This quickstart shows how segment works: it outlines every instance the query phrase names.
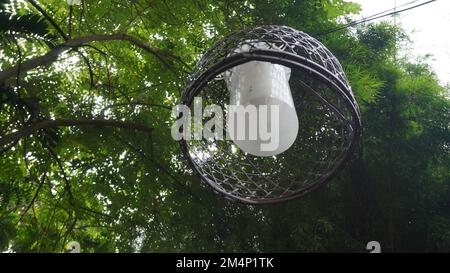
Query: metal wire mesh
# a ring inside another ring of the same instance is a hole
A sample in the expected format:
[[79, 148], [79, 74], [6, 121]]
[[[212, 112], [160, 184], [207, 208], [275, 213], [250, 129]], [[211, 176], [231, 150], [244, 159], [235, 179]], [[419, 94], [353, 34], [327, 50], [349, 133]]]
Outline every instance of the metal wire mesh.
[[[338, 61], [328, 49], [315, 39], [304, 33], [285, 26], [264, 26], [235, 33], [220, 40], [203, 56], [192, 73], [182, 97], [182, 103], [192, 107], [193, 97], [202, 97], [203, 105], [216, 104], [225, 109], [230, 97], [223, 75], [230, 72], [232, 67], [250, 61], [266, 61], [291, 67], [290, 86], [299, 121], [299, 130], [295, 143], [286, 151], [273, 157], [261, 157], [253, 156], [242, 151], [230, 140], [182, 140], [180, 144], [187, 159], [202, 178], [218, 192], [230, 198], [253, 204], [279, 202], [304, 195], [328, 181], [343, 165], [350, 155], [358, 137], [360, 128], [360, 114], [350, 87], [342, 68]], [[262, 44], [266, 46], [256, 48], [254, 44]], [[247, 48], [246, 53], [236, 49]]]

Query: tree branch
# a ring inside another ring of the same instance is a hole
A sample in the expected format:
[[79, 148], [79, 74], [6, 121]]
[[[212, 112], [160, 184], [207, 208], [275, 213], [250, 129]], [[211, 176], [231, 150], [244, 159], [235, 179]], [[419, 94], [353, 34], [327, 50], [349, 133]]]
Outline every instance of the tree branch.
[[23, 129], [7, 135], [3, 136], [0, 140], [0, 147], [4, 146], [19, 139], [30, 135], [37, 131], [56, 127], [67, 126], [87, 126], [110, 127], [115, 127], [133, 130], [138, 130], [144, 132], [151, 133], [153, 129], [144, 125], [135, 123], [110, 120], [94, 120], [90, 119], [70, 120], [46, 120], [39, 122], [33, 124]]
[[45, 54], [25, 61], [20, 64], [0, 72], [0, 82], [4, 82], [17, 74], [20, 68], [21, 73], [29, 71], [40, 66], [48, 65], [56, 61], [59, 55], [72, 48], [83, 46], [88, 43], [99, 41], [127, 41], [139, 48], [140, 48], [153, 55], [167, 68], [174, 73], [172, 65], [167, 62], [163, 57], [160, 50], [150, 47], [147, 43], [127, 34], [101, 34], [99, 35], [94, 35], [84, 36], [68, 40], [64, 43], [57, 46]]
[[46, 17], [45, 18], [55, 29], [63, 38], [65, 40], [67, 40], [67, 36], [64, 32], [54, 20], [50, 17], [48, 13], [44, 10], [33, 0], [28, 0], [28, 2], [40, 12], [42, 16]]
[[45, 172], [41, 181], [40, 181], [36, 190], [32, 198], [32, 199], [20, 216], [18, 222], [16, 223], [21, 223], [24, 217], [29, 210], [34, 204], [38, 196], [41, 189], [45, 182], [45, 180], [47, 177], [46, 173]]

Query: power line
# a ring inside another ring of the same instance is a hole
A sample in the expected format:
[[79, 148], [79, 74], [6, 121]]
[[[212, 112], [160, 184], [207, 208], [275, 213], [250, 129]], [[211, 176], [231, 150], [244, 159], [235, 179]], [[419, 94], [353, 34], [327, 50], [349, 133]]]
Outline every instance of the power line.
[[[413, 6], [398, 10], [397, 9], [397, 8], [409, 5], [413, 3], [418, 2], [418, 0], [415, 0], [397, 7], [396, 8], [392, 8], [387, 10], [370, 16], [362, 19], [356, 20], [342, 26], [334, 28], [324, 32], [317, 34], [317, 36], [320, 36], [329, 34], [354, 26], [371, 21], [385, 17], [401, 13], [402, 12], [417, 8], [436, 1], [437, 0], [430, 0]], [[392, 10], [394, 10], [393, 12], [385, 13]]]
[[[419, 1], [420, 0], [415, 0], [393, 8], [374, 14], [365, 18], [359, 19], [342, 26], [338, 27], [319, 34], [317, 35], [324, 35], [332, 33], [341, 30], [363, 23], [378, 19], [392, 15], [398, 14], [404, 11], [410, 10], [424, 5], [435, 1], [437, 0], [432, 0], [421, 3], [404, 9], [398, 10], [396, 9], [398, 8], [410, 5]], [[386, 14], [386, 12], [392, 11], [393, 10], [394, 11]]]
[[394, 11], [395, 12], [397, 8], [399, 8], [413, 4], [417, 2], [421, 1], [423, 0], [415, 0], [403, 4], [399, 6], [396, 6], [393, 8], [388, 9], [381, 12], [379, 12], [375, 14], [373, 14], [367, 17], [364, 17], [361, 19], [355, 21], [363, 20], [366, 20], [371, 18], [377, 16], [384, 14], [390, 11]]

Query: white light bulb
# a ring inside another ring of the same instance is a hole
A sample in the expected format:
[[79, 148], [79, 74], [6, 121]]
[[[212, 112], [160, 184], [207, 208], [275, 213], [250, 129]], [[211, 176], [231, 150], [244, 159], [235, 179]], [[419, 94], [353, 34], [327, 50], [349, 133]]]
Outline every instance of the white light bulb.
[[[240, 129], [235, 121], [230, 125], [230, 116], [235, 114], [234, 119], [240, 117], [230, 110], [227, 116], [228, 131], [227, 132], [235, 144], [241, 149], [246, 152], [256, 156], [271, 156], [279, 154], [290, 148], [295, 141], [297, 136], [299, 124], [289, 84], [291, 69], [281, 65], [258, 61], [251, 61], [232, 68], [225, 76], [227, 87], [230, 92], [230, 105], [243, 106], [255, 105], [257, 112], [256, 126], [251, 124], [252, 120], [248, 118], [244, 121], [247, 127], [245, 130], [258, 130], [256, 138], [250, 139], [248, 137], [244, 139], [237, 138], [236, 131]], [[268, 49], [267, 44], [251, 44], [261, 49]], [[237, 48], [237, 51], [242, 52], [248, 51], [248, 45]], [[270, 132], [271, 138], [270, 140], [259, 132]], [[265, 108], [261, 106], [267, 106], [268, 114], [258, 111]], [[278, 106], [278, 116], [276, 114], [277, 108], [272, 106]], [[267, 145], [268, 141], [275, 145]], [[246, 137], [251, 134], [247, 131]], [[268, 146], [273, 148], [267, 149]], [[245, 117], [240, 116], [241, 119]]]
[[81, 1], [82, 0], [67, 0], [68, 4], [72, 6], [73, 5], [79, 5]]

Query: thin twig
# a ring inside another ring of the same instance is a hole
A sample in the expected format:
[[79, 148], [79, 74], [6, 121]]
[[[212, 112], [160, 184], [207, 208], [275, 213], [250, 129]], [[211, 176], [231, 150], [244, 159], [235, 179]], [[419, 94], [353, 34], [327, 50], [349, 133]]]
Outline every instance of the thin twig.
[[72, 27], [71, 28], [72, 24], [73, 10], [73, 5], [70, 5], [69, 10], [68, 26], [68, 35], [69, 39], [71, 37]]
[[[177, 72], [172, 65], [164, 59], [168, 57], [167, 54], [163, 54], [161, 50], [152, 47], [147, 43], [138, 39], [138, 38], [125, 34], [101, 34], [99, 35], [93, 35], [80, 37], [65, 41], [66, 42], [55, 47], [44, 55], [32, 58], [21, 63], [20, 65], [22, 72], [26, 72], [40, 66], [48, 65], [57, 60], [60, 55], [68, 50], [85, 45], [92, 42], [105, 41], [126, 41], [140, 48], [153, 55], [170, 71], [177, 76]], [[3, 82], [12, 77], [17, 73], [19, 68], [17, 65], [0, 72], [0, 83]]]
[[28, 0], [28, 2], [40, 12], [46, 19], [57, 31], [63, 38], [65, 40], [69, 39], [68, 38], [67, 36], [64, 32], [59, 26], [51, 17], [48, 13], [44, 10], [33, 0]]
[[37, 199], [38, 196], [41, 189], [45, 182], [45, 180], [47, 177], [46, 173], [44, 173], [44, 174], [41, 181], [39, 182], [38, 187], [35, 192], [35, 193], [32, 198], [32, 199], [23, 212], [19, 218], [18, 223], [21, 223], [23, 219], [23, 218], [29, 210], [34, 204]]

